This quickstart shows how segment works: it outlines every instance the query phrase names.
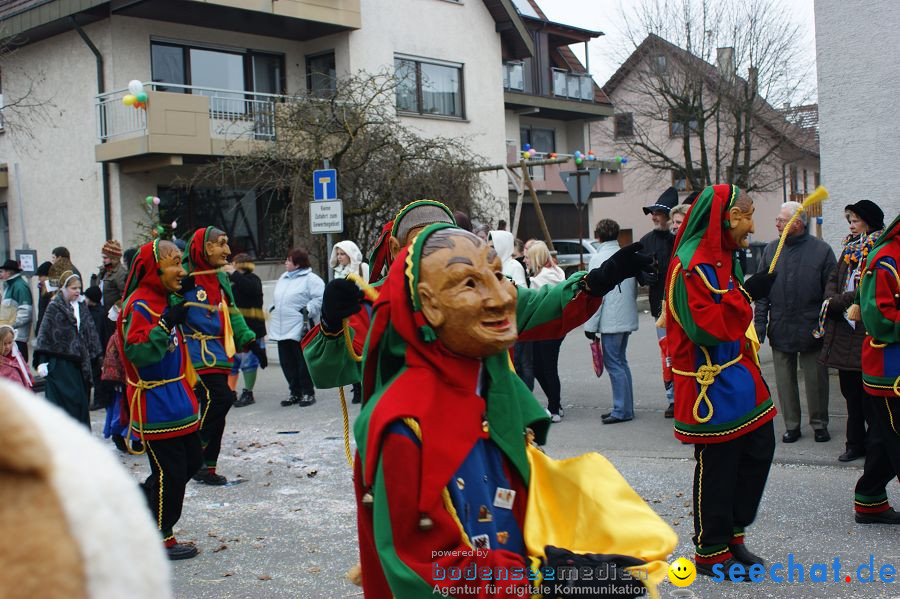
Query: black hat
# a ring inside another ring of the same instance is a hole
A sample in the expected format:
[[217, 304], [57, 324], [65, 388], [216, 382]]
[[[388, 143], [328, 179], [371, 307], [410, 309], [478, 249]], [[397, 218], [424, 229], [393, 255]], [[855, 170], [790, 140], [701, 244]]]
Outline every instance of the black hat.
[[39, 265], [36, 271], [36, 275], [45, 277], [49, 276], [49, 272], [52, 265], [50, 261], [45, 261]]
[[685, 198], [682, 202], [682, 204], [687, 205], [692, 205], [701, 192], [702, 191], [694, 191]]
[[101, 288], [95, 285], [89, 287], [85, 290], [84, 294], [88, 299], [97, 304], [102, 303], [102, 293]]
[[21, 268], [19, 264], [16, 260], [8, 259], [1, 267], [0, 265], [0, 270], [8, 270], [17, 272], [21, 272]]
[[678, 195], [677, 191], [674, 187], [670, 187], [662, 193], [654, 204], [643, 207], [644, 214], [649, 214], [653, 212], [664, 212], [668, 215], [670, 211], [678, 202]]
[[867, 199], [863, 199], [856, 203], [845, 206], [844, 211], [851, 211], [863, 220], [866, 224], [869, 230], [874, 231], [884, 228], [884, 214], [877, 204]]

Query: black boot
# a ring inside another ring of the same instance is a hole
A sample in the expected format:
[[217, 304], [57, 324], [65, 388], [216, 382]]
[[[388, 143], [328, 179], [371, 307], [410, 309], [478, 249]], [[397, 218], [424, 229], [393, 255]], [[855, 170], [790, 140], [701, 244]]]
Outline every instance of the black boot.
[[239, 399], [234, 403], [234, 407], [237, 408], [248, 406], [255, 403], [255, 401], [252, 390], [244, 389]]
[[227, 483], [226, 477], [212, 472], [207, 468], [203, 466], [192, 478], [192, 480], [213, 486], [221, 486]]
[[195, 545], [191, 543], [175, 543], [175, 544], [166, 548], [167, 557], [171, 561], [187, 559], [193, 558], [199, 554], [199, 551]]
[[285, 407], [293, 405], [300, 403], [300, 398], [295, 395], [291, 395], [289, 398], [281, 401], [280, 404]]
[[763, 559], [749, 551], [743, 543], [737, 543], [739, 544], [730, 545], [729, 547], [735, 560], [748, 566], [758, 564], [765, 567], [765, 563]]

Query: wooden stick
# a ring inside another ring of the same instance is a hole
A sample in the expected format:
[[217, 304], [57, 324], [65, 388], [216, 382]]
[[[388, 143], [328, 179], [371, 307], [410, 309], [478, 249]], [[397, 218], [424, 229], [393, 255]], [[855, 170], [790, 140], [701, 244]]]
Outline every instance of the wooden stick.
[[794, 223], [799, 217], [803, 210], [810, 206], [821, 202], [828, 198], [828, 191], [822, 186], [818, 186], [804, 201], [800, 207], [795, 212], [783, 228], [781, 236], [768, 270], [769, 275], [773, 272], [791, 228]]

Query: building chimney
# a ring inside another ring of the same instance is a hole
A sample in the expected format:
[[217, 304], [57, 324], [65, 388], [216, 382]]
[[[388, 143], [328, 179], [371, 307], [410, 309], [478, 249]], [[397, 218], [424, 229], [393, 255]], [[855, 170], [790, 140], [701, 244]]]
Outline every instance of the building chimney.
[[717, 49], [717, 67], [721, 75], [729, 79], [734, 77], [736, 70], [733, 47], [721, 47]]

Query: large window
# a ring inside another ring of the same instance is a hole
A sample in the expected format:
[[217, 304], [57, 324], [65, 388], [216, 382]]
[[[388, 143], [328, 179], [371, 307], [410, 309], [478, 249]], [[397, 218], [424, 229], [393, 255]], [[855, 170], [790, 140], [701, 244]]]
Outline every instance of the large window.
[[[276, 94], [284, 93], [284, 55], [237, 49], [227, 49], [178, 44], [169, 42], [151, 41], [151, 72], [153, 82], [167, 83], [236, 91]], [[159, 91], [184, 92], [183, 88], [158, 86]], [[235, 98], [241, 98], [242, 94], [235, 94]]]
[[397, 57], [395, 61], [395, 75], [398, 81], [396, 92], [396, 103], [398, 111], [403, 112], [464, 118], [462, 65], [433, 62], [413, 58]]
[[336, 70], [335, 55], [333, 51], [327, 53], [306, 57], [306, 70], [307, 90], [313, 95], [319, 97], [327, 97], [333, 94], [336, 89]]
[[547, 154], [556, 152], [555, 139], [555, 131], [552, 129], [533, 127], [521, 127], [520, 130], [521, 143], [523, 148], [527, 144], [538, 152]]
[[633, 113], [620, 113], [615, 115], [614, 120], [614, 139], [633, 137], [634, 133]]
[[225, 190], [206, 188], [196, 188], [189, 191], [175, 188], [159, 188], [158, 195], [161, 200], [159, 208], [161, 222], [179, 221], [179, 232], [192, 231], [200, 227], [212, 225], [227, 231], [231, 253], [250, 252], [258, 258], [283, 257], [289, 248], [291, 237], [291, 219], [286, 216], [286, 210], [289, 205], [284, 195], [276, 192], [262, 192], [254, 190]]

